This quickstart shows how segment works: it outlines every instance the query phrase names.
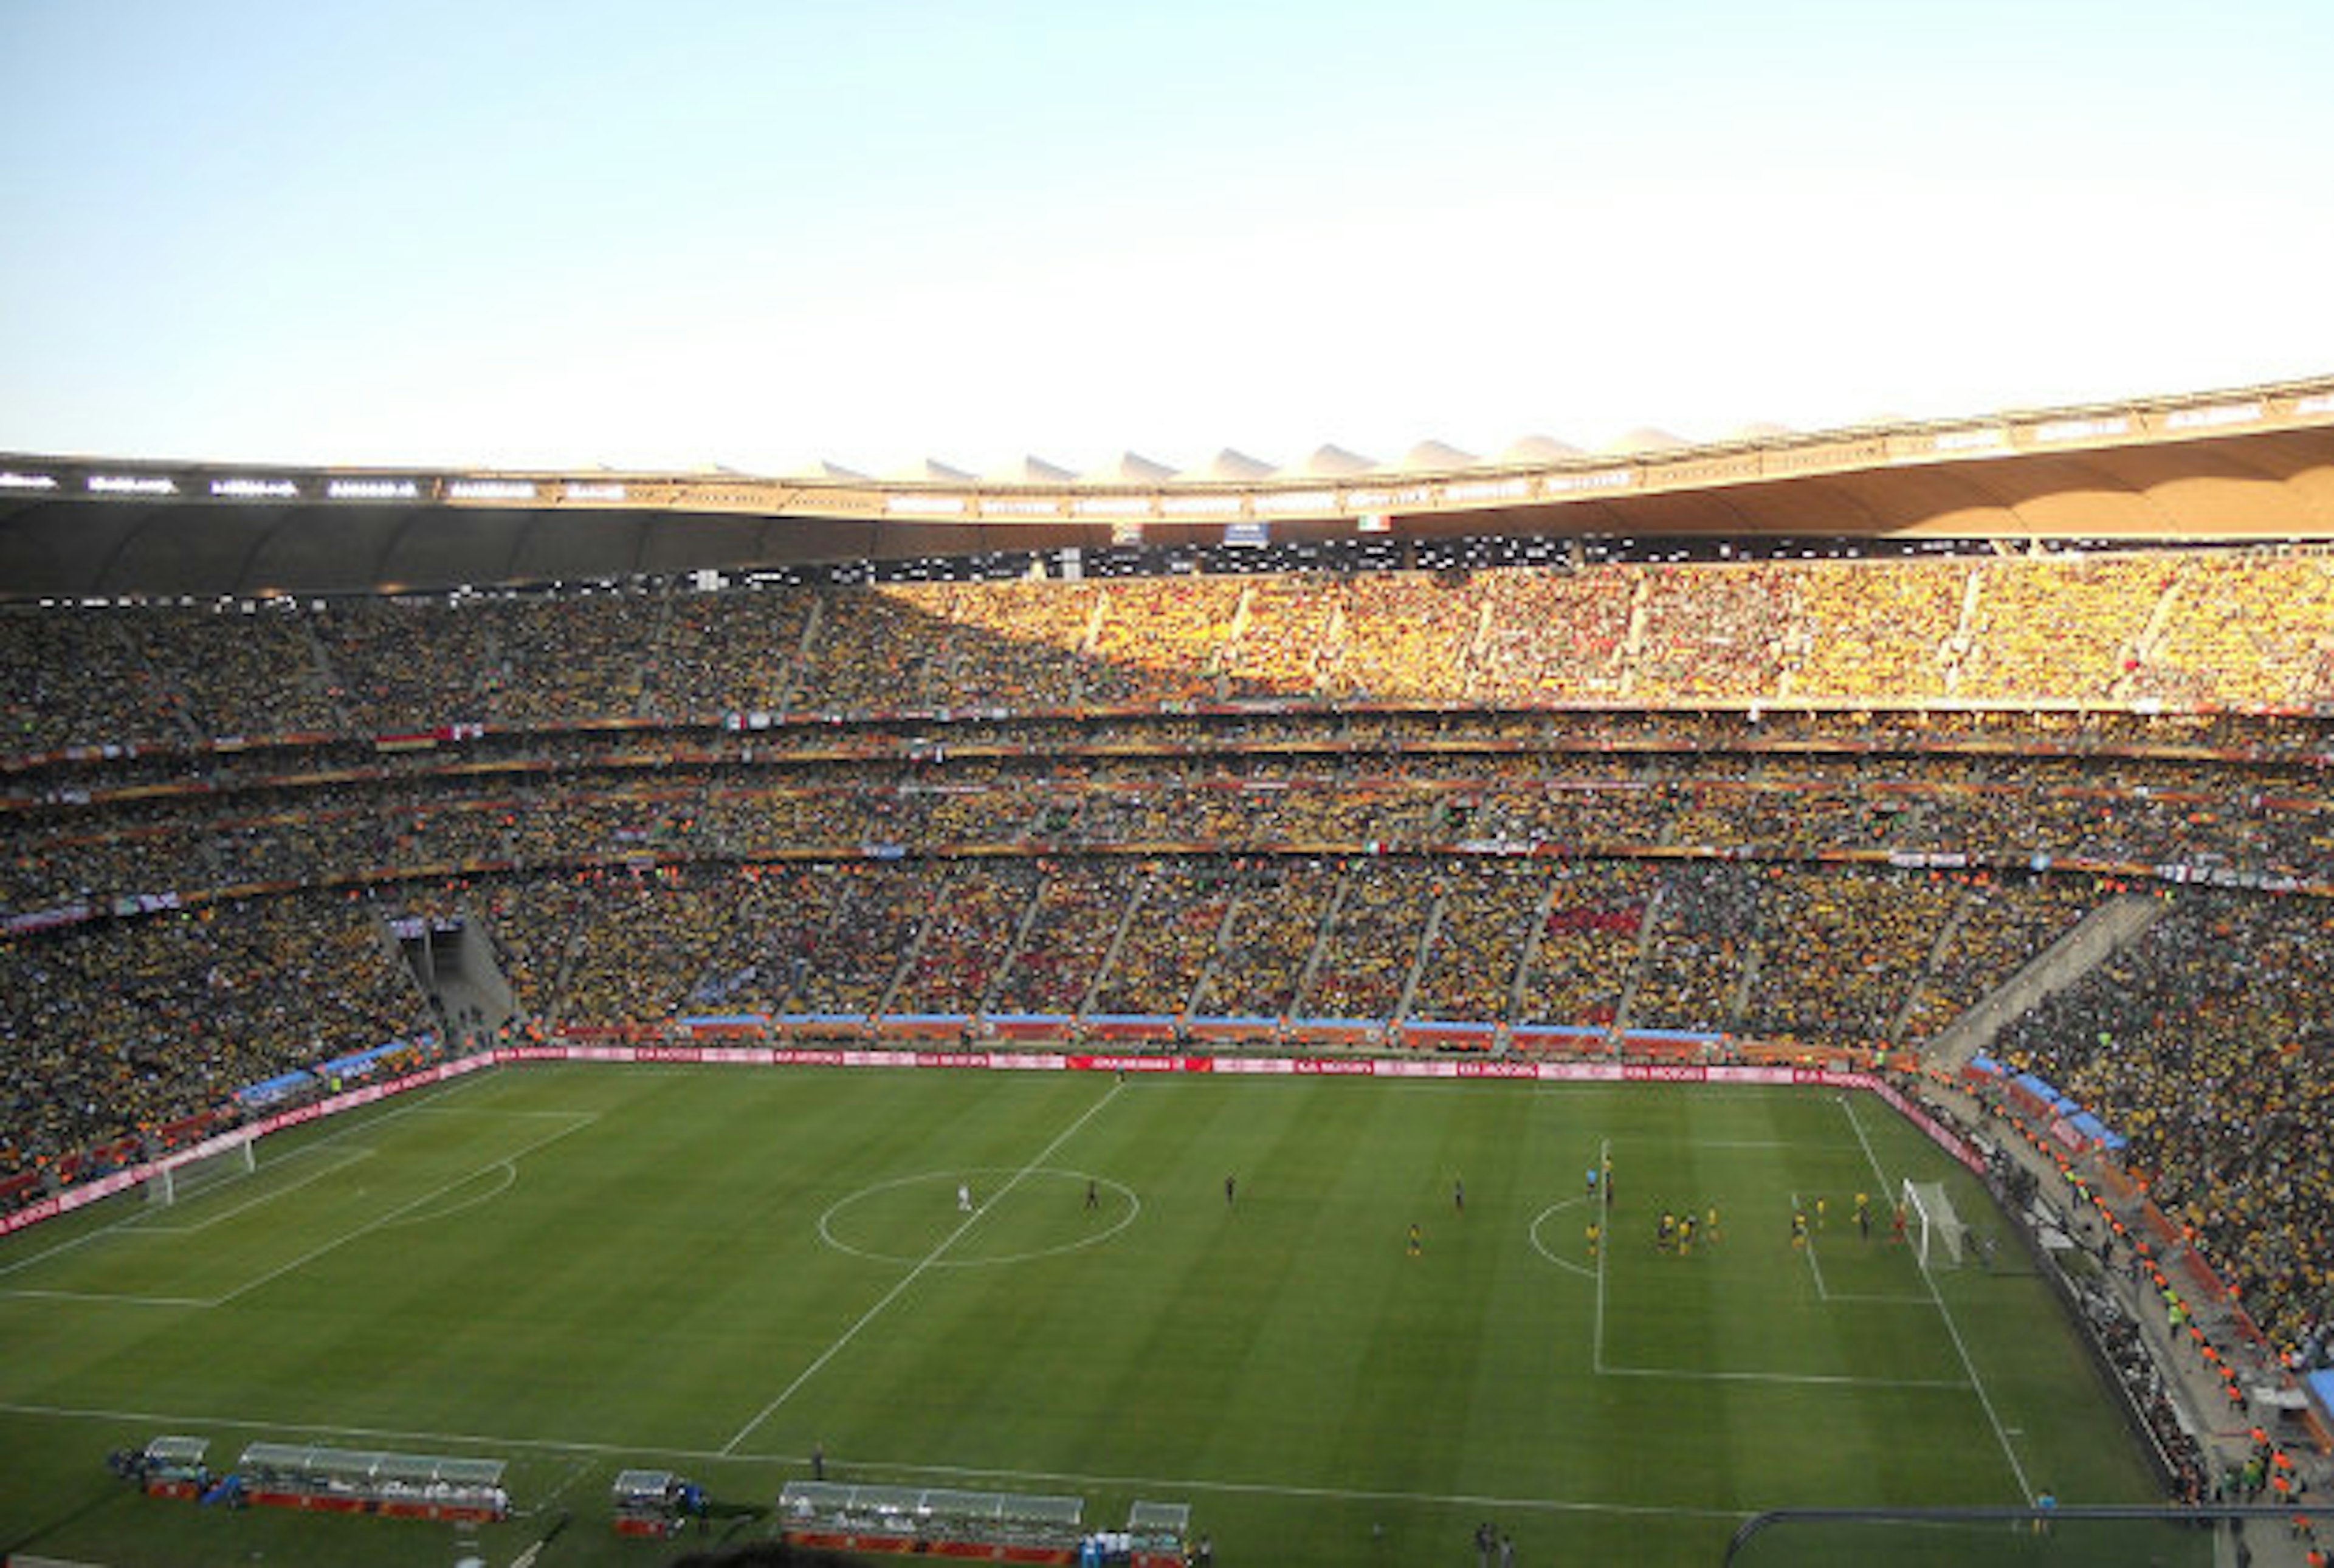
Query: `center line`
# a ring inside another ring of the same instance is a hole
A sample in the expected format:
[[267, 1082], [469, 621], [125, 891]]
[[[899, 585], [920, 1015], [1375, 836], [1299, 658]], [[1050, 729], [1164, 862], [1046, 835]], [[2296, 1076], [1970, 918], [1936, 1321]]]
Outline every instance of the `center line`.
[[854, 1323], [725, 1444], [719, 1451], [723, 1456], [734, 1455], [739, 1445], [854, 1340], [858, 1332], [877, 1317], [979, 1220], [989, 1206], [1004, 1198], [1114, 1098], [1124, 1085], [1116, 1082], [1105, 1094], [1019, 1169], [989, 1201], [960, 1222]]

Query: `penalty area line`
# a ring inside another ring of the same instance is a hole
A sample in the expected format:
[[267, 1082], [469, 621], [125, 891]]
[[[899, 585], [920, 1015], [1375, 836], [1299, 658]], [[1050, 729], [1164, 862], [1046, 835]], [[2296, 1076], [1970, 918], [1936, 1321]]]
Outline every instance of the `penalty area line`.
[[[1818, 1300], [1827, 1303], [1832, 1299], [1828, 1292], [1817, 1256], [1812, 1231], [1803, 1229], [1800, 1234], [1802, 1247], [1812, 1273]], [[1794, 1217], [1804, 1218], [1804, 1207], [1800, 1195], [1795, 1190], [1792, 1194]]]
[[[1915, 1266], [1954, 1347], [1969, 1382], [1994, 1434], [2021, 1495], [2031, 1504], [2037, 1496], [1980, 1376], [1950, 1310], [1926, 1265]], [[1844, 1098], [1839, 1101], [1885, 1196], [1888, 1190], [1888, 1178], [1851, 1104]]]
[[416, 1211], [499, 1168], [515, 1166], [515, 1162], [597, 1122], [599, 1113], [590, 1113], [567, 1127], [531, 1141], [503, 1159], [472, 1169], [248, 1281], [205, 1303], [214, 1308], [229, 1303], [348, 1245], [400, 1222]]

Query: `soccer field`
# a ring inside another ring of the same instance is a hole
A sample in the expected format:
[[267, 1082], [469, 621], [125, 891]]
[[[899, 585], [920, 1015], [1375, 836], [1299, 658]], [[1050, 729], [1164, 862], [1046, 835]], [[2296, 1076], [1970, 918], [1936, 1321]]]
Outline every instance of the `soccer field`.
[[[1922, 1271], [1880, 1222], [1865, 1240], [1850, 1217], [1858, 1190], [1884, 1215], [1904, 1176], [1942, 1180], [1973, 1227], [2004, 1230], [1978, 1185], [1874, 1098], [1825, 1090], [1078, 1073], [560, 1065], [500, 1068], [266, 1141], [256, 1171], [167, 1208], [121, 1198], [0, 1243], [0, 1547], [109, 1564], [452, 1563], [454, 1526], [149, 1500], [105, 1474], [103, 1455], [166, 1432], [209, 1438], [215, 1469], [261, 1439], [505, 1459], [517, 1518], [475, 1532], [480, 1555], [508, 1563], [572, 1509], [537, 1564], [659, 1563], [696, 1544], [767, 1537], [770, 1521], [738, 1511], [675, 1545], [614, 1537], [608, 1482], [627, 1467], [678, 1470], [727, 1507], [766, 1509], [823, 1448], [829, 1478], [1077, 1496], [1089, 1525], [1117, 1525], [1134, 1499], [1188, 1503], [1223, 1564], [1468, 1563], [1479, 1522], [1512, 1535], [1519, 1561], [1714, 1564], [1742, 1520], [1765, 1507], [2155, 1501], [2140, 1460], [2048, 1292], [2003, 1231], [2002, 1268]], [[1590, 1249], [1585, 1173], [1609, 1151], [1616, 1202], [1604, 1246]], [[1653, 1245], [1665, 1207], [1703, 1223], [1688, 1254]], [[1790, 1213], [1825, 1207], [1804, 1250], [1790, 1245]]]

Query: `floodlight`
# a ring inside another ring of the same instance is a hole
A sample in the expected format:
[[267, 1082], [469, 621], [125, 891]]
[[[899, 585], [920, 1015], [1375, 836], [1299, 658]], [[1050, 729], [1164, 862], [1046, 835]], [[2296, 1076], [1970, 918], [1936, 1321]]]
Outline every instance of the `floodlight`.
[[2263, 411], [2258, 401], [2175, 410], [2166, 418], [2165, 427], [2172, 429], [2208, 428], [2258, 420]]
[[2037, 428], [2034, 433], [2037, 440], [2050, 442], [2088, 439], [2127, 433], [2130, 420], [2125, 416], [2105, 416], [2093, 418], [2068, 418], [2047, 421]]

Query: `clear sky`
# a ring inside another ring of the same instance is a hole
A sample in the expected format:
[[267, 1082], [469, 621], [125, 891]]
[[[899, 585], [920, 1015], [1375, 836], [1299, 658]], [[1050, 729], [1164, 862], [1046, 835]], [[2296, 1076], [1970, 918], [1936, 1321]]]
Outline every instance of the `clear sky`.
[[1536, 432], [1594, 447], [1644, 425], [1702, 439], [1763, 419], [1805, 428], [2193, 390], [2334, 371], [2334, 6], [2324, 0], [1967, 0], [1951, 6], [1662, 0], [1270, 4], [1264, 0], [0, 0], [0, 450], [308, 463], [803, 469], [817, 457], [886, 474], [928, 456], [985, 473], [1029, 452], [1084, 471], [1126, 449], [1193, 467], [1227, 445], [1284, 464], [1328, 441], [1384, 459], [1430, 436], [1482, 453]]

